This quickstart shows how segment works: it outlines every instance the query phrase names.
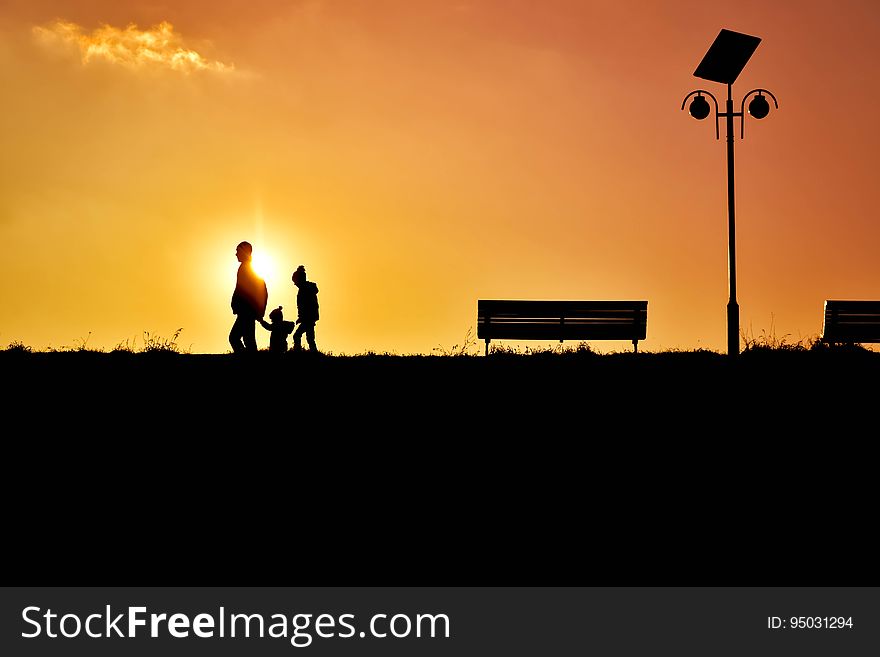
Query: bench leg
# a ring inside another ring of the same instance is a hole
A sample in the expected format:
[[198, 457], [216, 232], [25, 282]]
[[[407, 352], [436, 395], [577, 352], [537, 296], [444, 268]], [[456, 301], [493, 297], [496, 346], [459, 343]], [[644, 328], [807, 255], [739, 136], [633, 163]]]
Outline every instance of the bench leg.
[[633, 340], [634, 349], [634, 353], [638, 353], [638, 340]]
[[489, 352], [489, 349], [490, 339], [486, 339], [485, 342], [485, 356], [488, 356]]

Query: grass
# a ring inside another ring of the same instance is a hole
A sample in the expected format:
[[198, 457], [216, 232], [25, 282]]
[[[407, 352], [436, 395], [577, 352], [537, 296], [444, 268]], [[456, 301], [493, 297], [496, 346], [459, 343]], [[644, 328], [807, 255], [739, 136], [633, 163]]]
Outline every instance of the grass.
[[91, 337], [91, 333], [90, 331], [86, 337], [75, 338], [72, 345], [64, 345], [56, 349], [51, 347], [47, 350], [50, 352], [65, 352], [88, 353], [103, 353], [103, 349], [99, 348], [91, 348], [88, 346], [88, 342]]
[[771, 314], [770, 329], [761, 329], [760, 334], [756, 336], [750, 326], [748, 331], [741, 329], [740, 334], [743, 353], [762, 351], [807, 351], [818, 347], [822, 344], [818, 335], [811, 336], [794, 340], [789, 333], [782, 336], [777, 336], [775, 328], [775, 317]]
[[435, 355], [447, 357], [452, 356], [458, 356], [456, 357], [475, 355], [479, 354], [479, 343], [473, 331], [473, 327], [469, 327], [461, 344], [454, 344], [450, 349], [446, 349], [439, 345], [431, 350]]
[[33, 352], [32, 347], [26, 344], [19, 340], [14, 340], [8, 344], [5, 350], [7, 353], [14, 354], [28, 354]]
[[[249, 362], [257, 375], [264, 373], [272, 377], [288, 375], [344, 384], [349, 370], [361, 372], [371, 370], [373, 379], [363, 381], [370, 394], [378, 394], [384, 385], [398, 385], [398, 376], [411, 376], [415, 391], [420, 385], [430, 388], [444, 378], [448, 386], [462, 390], [483, 385], [505, 390], [508, 385], [501, 372], [527, 386], [539, 380], [559, 381], [569, 376], [584, 390], [595, 389], [601, 393], [602, 380], [626, 381], [628, 377], [646, 391], [656, 384], [658, 393], [669, 394], [669, 385], [691, 386], [693, 378], [722, 379], [734, 364], [742, 372], [763, 369], [782, 379], [792, 377], [792, 386], [804, 381], [794, 374], [822, 378], [820, 370], [835, 364], [880, 366], [880, 353], [857, 346], [826, 345], [815, 338], [793, 341], [787, 336], [777, 337], [771, 331], [756, 337], [744, 337], [741, 357], [733, 361], [723, 354], [705, 349], [598, 353], [586, 341], [576, 345], [541, 345], [533, 347], [492, 343], [488, 358], [482, 355], [483, 345], [475, 341], [470, 330], [462, 342], [449, 348], [436, 347], [431, 354], [405, 355], [369, 352], [354, 355], [325, 353], [318, 359], [290, 352], [280, 357], [267, 351], [258, 352]], [[101, 376], [101, 363], [120, 362], [113, 356], [128, 355], [133, 364], [153, 355], [174, 355], [167, 367], [185, 369], [196, 378], [218, 369], [231, 372], [244, 361], [231, 354], [193, 354], [178, 343], [182, 330], [178, 330], [167, 337], [145, 331], [142, 342], [128, 339], [107, 353], [88, 347], [88, 336], [67, 347], [40, 352], [20, 341], [13, 341], [0, 351], [0, 365], [11, 356], [23, 363], [38, 362], [48, 367], [70, 368], [75, 373], [76, 363], [90, 363], [90, 375]], [[88, 361], [58, 359], [62, 354], [90, 355]], [[174, 379], [174, 370], [169, 368], [167, 373]]]
[[[142, 347], [137, 347], [137, 338], [127, 339], [119, 343], [114, 347], [111, 353], [118, 354], [122, 353], [131, 354], [141, 353], [146, 354], [189, 354], [192, 349], [183, 347], [177, 342], [184, 328], [179, 328], [169, 337], [164, 337], [154, 332], [144, 331]], [[76, 338], [72, 345], [65, 345], [58, 348], [49, 347], [45, 353], [78, 353], [99, 354], [106, 353], [100, 348], [89, 348], [88, 343], [91, 336], [91, 332], [84, 338]], [[5, 349], [0, 349], [0, 352], [4, 352], [20, 354], [42, 353], [19, 340], [14, 340], [8, 344]]]
[[177, 341], [184, 328], [178, 328], [169, 338], [165, 338], [154, 333], [144, 332], [142, 353], [156, 354], [161, 353], [174, 354], [189, 353], [189, 350], [183, 350]]
[[[522, 455], [537, 449], [548, 458], [581, 462], [585, 475], [614, 465], [602, 461], [602, 449], [625, 449], [635, 461], [672, 450], [689, 459], [709, 450], [748, 453], [758, 463], [762, 447], [742, 441], [801, 441], [817, 435], [837, 436], [843, 426], [854, 435], [871, 435], [858, 428], [872, 426], [880, 352], [771, 339], [750, 342], [738, 360], [710, 350], [597, 353], [588, 344], [523, 348], [494, 345], [489, 357], [477, 356], [467, 342], [423, 355], [366, 354], [309, 356], [260, 352], [250, 359], [230, 354], [190, 354], [179, 348], [177, 331], [169, 337], [147, 335], [143, 343], [101, 354], [78, 342], [72, 352], [43, 352], [17, 341], [0, 350], [0, 366], [7, 381], [3, 405], [20, 417], [39, 418], [41, 428], [64, 436], [73, 422], [128, 437], [135, 430], [160, 439], [196, 440], [206, 436], [236, 436], [234, 445], [262, 450], [271, 459], [276, 440], [295, 445], [332, 442], [343, 459], [353, 443], [386, 459], [406, 457], [412, 445], [459, 454], [456, 467], [467, 467], [469, 449], [491, 450], [501, 462], [511, 450]], [[686, 450], [685, 438], [697, 438], [701, 446]], [[396, 448], [391, 438], [403, 439]]]
[[[795, 340], [788, 334], [777, 336], [772, 320], [770, 330], [763, 329], [756, 336], [751, 329], [741, 331], [741, 354], [745, 356], [775, 352], [850, 351], [872, 353], [870, 349], [857, 344], [827, 344], [815, 335]], [[535, 346], [510, 345], [497, 341], [490, 344], [489, 355], [495, 357], [528, 357], [570, 359], [579, 359], [617, 355], [618, 352], [602, 353], [594, 350], [588, 342], [581, 342], [575, 345], [561, 343]], [[144, 331], [140, 347], [136, 336], [117, 343], [110, 353], [140, 354], [172, 354], [191, 355], [191, 347], [185, 348], [178, 342], [184, 328], [178, 328], [168, 338], [154, 332]], [[484, 344], [476, 338], [472, 326], [467, 331], [461, 343], [457, 343], [448, 348], [439, 345], [433, 348], [431, 356], [443, 358], [484, 357]], [[74, 339], [73, 344], [57, 348], [49, 347], [45, 353], [105, 353], [103, 349], [89, 347], [90, 331], [88, 336]], [[359, 354], [322, 352], [322, 356], [340, 358], [407, 358], [424, 357], [423, 354], [400, 355], [395, 352], [376, 352], [369, 350]], [[654, 352], [641, 350], [637, 355], [628, 350], [619, 353], [640, 356], [697, 353], [723, 355], [711, 350], [699, 348], [691, 350], [670, 349]], [[41, 352], [20, 340], [12, 340], [0, 353], [28, 354]], [[259, 351], [269, 354], [268, 347]]]

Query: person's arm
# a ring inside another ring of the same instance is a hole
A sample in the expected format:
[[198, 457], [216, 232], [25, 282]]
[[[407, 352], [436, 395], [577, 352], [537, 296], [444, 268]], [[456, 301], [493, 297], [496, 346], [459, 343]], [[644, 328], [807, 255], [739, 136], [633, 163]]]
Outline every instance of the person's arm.
[[271, 332], [272, 330], [272, 325], [264, 320], [263, 318], [257, 318], [259, 323], [267, 330]]
[[260, 306], [258, 314], [261, 318], [265, 315], [268, 299], [268, 295], [267, 286], [265, 281], [260, 281], [261, 285], [261, 291]]
[[241, 307], [241, 301], [242, 303], [241, 295], [243, 276], [242, 266], [239, 266], [236, 276], [236, 285], [233, 292], [231, 300], [231, 307], [233, 314], [238, 314]]

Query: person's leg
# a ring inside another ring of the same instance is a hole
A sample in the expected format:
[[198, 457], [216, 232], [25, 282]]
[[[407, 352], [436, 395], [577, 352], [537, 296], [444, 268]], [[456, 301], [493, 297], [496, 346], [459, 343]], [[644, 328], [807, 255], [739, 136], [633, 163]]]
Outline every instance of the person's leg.
[[315, 340], [315, 323], [313, 322], [306, 326], [305, 332], [310, 351], [317, 353], [317, 348]]
[[249, 318], [243, 322], [244, 325], [242, 330], [243, 336], [244, 346], [247, 352], [256, 353], [257, 351], [257, 347], [255, 333], [256, 320]]
[[237, 315], [229, 335], [229, 341], [234, 353], [241, 353], [245, 348], [242, 342], [242, 331], [241, 318]]
[[300, 323], [297, 327], [293, 334], [294, 346], [293, 348], [294, 352], [301, 352], [301, 339], [303, 333], [306, 329], [304, 324]]

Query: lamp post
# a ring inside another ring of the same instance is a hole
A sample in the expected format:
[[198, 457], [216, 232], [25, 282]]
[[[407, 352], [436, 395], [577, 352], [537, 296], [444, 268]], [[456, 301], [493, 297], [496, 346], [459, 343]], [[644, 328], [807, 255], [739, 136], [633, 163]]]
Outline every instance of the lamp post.
[[689, 98], [694, 97], [689, 108], [690, 115], [699, 120], [707, 119], [712, 109], [704, 96], [711, 98], [715, 106], [716, 139], [720, 139], [719, 128], [719, 118], [726, 118], [727, 138], [728, 236], [729, 298], [727, 308], [727, 335], [728, 355], [735, 356], [739, 354], [739, 310], [736, 291], [735, 222], [734, 169], [734, 118], [739, 116], [741, 123], [741, 139], [744, 138], [744, 116], [745, 100], [757, 93], [749, 104], [748, 113], [756, 119], [764, 119], [769, 113], [769, 104], [764, 94], [772, 98], [774, 105], [778, 110], [778, 103], [774, 95], [766, 89], [755, 89], [747, 93], [742, 99], [740, 111], [735, 113], [732, 95], [732, 85], [759, 44], [760, 38], [723, 29], [709, 49], [695, 72], [693, 76], [727, 85], [727, 99], [724, 113], [719, 110], [718, 101], [712, 93], [701, 89], [690, 92], [682, 102], [682, 111]]

